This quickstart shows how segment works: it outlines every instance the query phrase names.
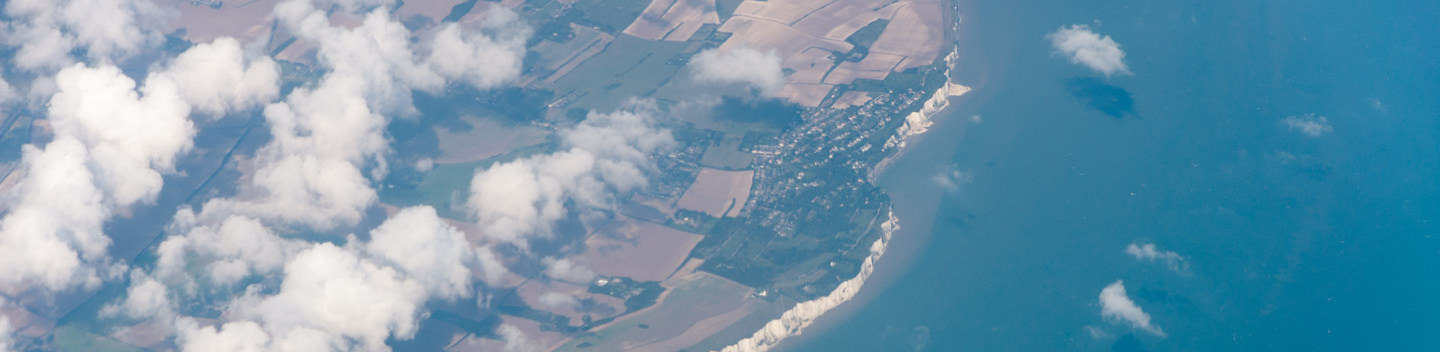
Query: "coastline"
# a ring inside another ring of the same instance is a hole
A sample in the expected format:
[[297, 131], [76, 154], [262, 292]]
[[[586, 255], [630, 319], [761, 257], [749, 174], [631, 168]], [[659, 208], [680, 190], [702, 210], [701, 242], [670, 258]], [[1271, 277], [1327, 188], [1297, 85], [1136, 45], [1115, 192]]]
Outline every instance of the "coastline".
[[946, 82], [929, 97], [923, 104], [921, 109], [907, 114], [905, 121], [885, 143], [885, 148], [895, 148], [895, 153], [882, 160], [873, 167], [869, 174], [869, 180], [873, 183], [878, 184], [878, 177], [907, 151], [906, 147], [912, 138], [928, 132], [934, 124], [935, 116], [944, 113], [950, 106], [950, 98], [962, 96], [971, 91], [972, 87], [953, 83], [951, 75], [955, 62], [958, 58], [958, 46], [945, 56], [946, 68], [944, 75]]
[[[893, 237], [887, 241], [885, 260], [879, 262], [858, 295], [815, 320], [806, 330], [812, 334], [798, 335], [786, 340], [777, 347], [782, 351], [805, 345], [810, 341], [838, 324], [843, 324], [851, 315], [875, 299], [907, 271], [930, 238], [943, 193], [935, 191], [936, 186], [928, 182], [916, 182], [917, 175], [923, 178], [937, 171], [936, 166], [949, 161], [956, 154], [957, 136], [963, 136], [968, 123], [945, 114], [945, 123], [937, 124], [935, 132], [947, 138], [917, 138], [913, 140], [913, 147], [891, 157], [896, 158], [892, 168], [877, 175], [881, 187], [890, 195], [892, 202], [891, 209], [905, 219], [905, 226], [897, 229]], [[936, 160], [946, 161], [937, 165]], [[945, 112], [953, 113], [953, 109]]]
[[[845, 303], [854, 301], [858, 298], [873, 295], [873, 289], [861, 291], [877, 271], [877, 267], [888, 248], [894, 247], [893, 237], [901, 229], [895, 209], [897, 204], [892, 193], [892, 203], [888, 210], [888, 220], [882, 224], [882, 235], [872, 243], [870, 253], [863, 262], [857, 275], [841, 283], [826, 296], [812, 300], [798, 303], [776, 319], [767, 323], [752, 335], [722, 349], [723, 352], [759, 352], [774, 349], [782, 343], [793, 340], [818, 322], [827, 323], [833, 319], [821, 319], [838, 315], [836, 309], [844, 309]], [[912, 112], [905, 117], [905, 122], [886, 143], [886, 148], [895, 148], [896, 152], [875, 165], [869, 175], [870, 182], [879, 184], [879, 178], [909, 151], [909, 144], [934, 126], [936, 116], [949, 110], [951, 98], [961, 96], [969, 92], [970, 87], [953, 83], [950, 76], [954, 62], [958, 56], [958, 48], [952, 50], [945, 58], [947, 65], [945, 73], [946, 83], [930, 95], [919, 110]], [[903, 241], [906, 245], [902, 250], [907, 257], [915, 252], [928, 235], [935, 209], [931, 206], [927, 216], [919, 216], [922, 226], [915, 232], [921, 235], [917, 241]], [[881, 267], [882, 281], [887, 284], [895, 279], [892, 273], [908, 265], [909, 259]], [[926, 203], [938, 203], [938, 197], [932, 192], [916, 192], [932, 196], [935, 200]], [[954, 148], [941, 148], [952, 153]]]
[[752, 352], [768, 351], [788, 338], [799, 335], [817, 319], [829, 311], [855, 297], [873, 272], [875, 265], [885, 252], [888, 241], [899, 226], [892, 207], [888, 214], [888, 220], [881, 225], [883, 233], [871, 246], [869, 255], [862, 264], [859, 273], [854, 277], [841, 283], [827, 296], [799, 303], [783, 313], [781, 317], [766, 324], [750, 337], [741, 340], [720, 350], [724, 352]]

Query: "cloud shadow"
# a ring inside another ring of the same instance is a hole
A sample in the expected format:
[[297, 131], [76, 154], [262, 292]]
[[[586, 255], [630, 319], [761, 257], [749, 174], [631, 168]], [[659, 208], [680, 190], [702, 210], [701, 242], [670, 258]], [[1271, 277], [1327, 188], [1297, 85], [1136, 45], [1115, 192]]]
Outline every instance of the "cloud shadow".
[[1136, 115], [1134, 108], [1134, 101], [1131, 93], [1124, 89], [1110, 84], [1101, 78], [1093, 77], [1076, 77], [1065, 80], [1064, 84], [1068, 92], [1074, 97], [1078, 99], [1088, 107], [1115, 118], [1120, 119], [1128, 115]]

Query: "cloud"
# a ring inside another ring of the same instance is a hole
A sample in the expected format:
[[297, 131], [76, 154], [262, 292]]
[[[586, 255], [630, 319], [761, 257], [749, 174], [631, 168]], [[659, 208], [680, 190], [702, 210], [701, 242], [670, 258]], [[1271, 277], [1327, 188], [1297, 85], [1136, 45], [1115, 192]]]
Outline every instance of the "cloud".
[[220, 37], [211, 42], [198, 44], [177, 56], [158, 76], [175, 82], [181, 95], [198, 110], [216, 115], [244, 109], [273, 101], [279, 93], [279, 72], [277, 64], [267, 56], [249, 57], [242, 49], [239, 41], [228, 37]]
[[538, 298], [540, 305], [548, 309], [565, 308], [572, 307], [578, 304], [577, 300], [574, 296], [564, 293], [551, 291], [543, 294]]
[[[48, 102], [48, 120], [53, 131], [53, 140], [42, 149], [26, 145], [15, 196], [6, 200], [10, 211], [0, 222], [0, 256], [10, 269], [0, 275], [0, 285], [13, 292], [34, 285], [56, 292], [73, 287], [94, 287], [101, 277], [116, 273], [104, 252], [111, 242], [101, 230], [105, 222], [119, 209], [154, 201], [164, 186], [164, 174], [172, 172], [177, 157], [192, 147], [195, 129], [189, 117], [193, 101], [204, 105], [208, 102], [184, 92], [201, 87], [175, 80], [177, 72], [200, 71], [214, 73], [237, 69], [244, 65], [214, 68], [204, 58], [242, 62], [237, 49], [196, 59], [194, 53], [204, 53], [210, 47], [202, 45], [182, 53], [180, 60], [149, 76], [141, 86], [114, 66], [75, 64], [61, 69], [53, 76], [53, 93]], [[246, 89], [273, 91], [276, 81], [236, 86], [228, 83], [203, 90], [210, 96], [223, 97], [249, 96], [235, 92]], [[213, 107], [217, 112], [258, 104], [252, 98], [230, 99], [223, 107]], [[248, 72], [265, 71], [252, 65]], [[30, 6], [12, 1], [9, 6]]]
[[568, 259], [556, 259], [548, 257], [542, 261], [546, 267], [544, 274], [550, 278], [580, 284], [588, 284], [595, 276], [594, 272]]
[[1088, 25], [1077, 25], [1063, 26], [1056, 31], [1048, 35], [1053, 48], [1069, 59], [1072, 63], [1081, 64], [1099, 73], [1109, 76], [1116, 74], [1129, 75], [1130, 71], [1124, 61], [1125, 54], [1117, 43], [1109, 36], [1103, 36], [1091, 30]]
[[[201, 326], [195, 320], [187, 318], [178, 323], [176, 342], [181, 351], [218, 351], [255, 352], [268, 351], [266, 347], [270, 341], [269, 335], [257, 323], [249, 321], [240, 321], [226, 323], [219, 327]], [[326, 350], [326, 348], [316, 350]]]
[[943, 189], [952, 192], [959, 190], [960, 187], [973, 181], [973, 171], [969, 170], [959, 170], [952, 167], [952, 169], [943, 171], [933, 176], [931, 180]]
[[[487, 88], [516, 78], [528, 31], [513, 15], [497, 14], [477, 25], [452, 25], [432, 34], [412, 33], [380, 6], [389, 2], [343, 1], [333, 4], [348, 11], [369, 11], [358, 25], [331, 25], [326, 11], [331, 3], [290, 0], [275, 6], [275, 19], [302, 41], [315, 43], [320, 66], [328, 69], [316, 82], [301, 87], [263, 109], [272, 139], [253, 156], [237, 197], [209, 199], [201, 208], [180, 210], [167, 231], [175, 234], [160, 245], [155, 276], [168, 285], [187, 285], [205, 294], [241, 282], [253, 282], [226, 305], [223, 325], [204, 326], [184, 316], [177, 319], [177, 343], [185, 350], [244, 348], [255, 350], [384, 350], [386, 339], [409, 339], [415, 332], [429, 300], [472, 296], [472, 268], [478, 267], [486, 280], [498, 280], [505, 270], [489, 247], [472, 247], [461, 232], [445, 223], [429, 206], [402, 209], [370, 232], [368, 242], [349, 235], [342, 245], [283, 238], [281, 234], [302, 229], [325, 231], [358, 223], [378, 197], [369, 182], [384, 176], [389, 148], [384, 129], [391, 116], [415, 113], [409, 97], [413, 90], [437, 91], [452, 81]], [[273, 100], [269, 90], [240, 90], [249, 94], [194, 94], [209, 107], [225, 109], [236, 102]], [[268, 58], [229, 60], [211, 67], [247, 68], [234, 79], [264, 82]], [[233, 43], [219, 42], [194, 57], [237, 57]], [[467, 56], [461, 66], [432, 57], [451, 54]], [[257, 281], [245, 280], [257, 275], [267, 278]]]
[[1367, 100], [1370, 104], [1372, 108], [1379, 112], [1384, 113], [1388, 111], [1387, 105], [1377, 98], [1367, 98]]
[[15, 344], [13, 336], [14, 332], [8, 317], [0, 316], [0, 352], [10, 352]]
[[415, 113], [409, 97], [413, 90], [434, 91], [443, 87], [447, 80], [460, 80], [484, 88], [503, 82], [518, 75], [519, 66], [511, 59], [523, 56], [523, 40], [529, 29], [499, 29], [521, 27], [512, 16], [495, 15], [476, 29], [487, 34], [460, 27], [448, 27], [430, 40], [443, 42], [430, 46], [440, 48], [458, 45], [471, 52], [464, 67], [447, 66], [438, 71], [417, 52], [426, 45], [381, 7], [369, 12], [359, 26], [350, 27], [330, 24], [327, 13], [308, 1], [294, 0], [276, 5], [276, 17], [301, 40], [317, 44], [319, 62], [330, 70], [313, 86], [296, 89], [283, 101], [265, 107], [264, 113], [273, 139], [256, 153], [251, 181], [241, 187], [243, 197], [235, 199], [217, 199], [207, 202], [202, 212], [245, 214], [268, 222], [323, 231], [357, 223], [378, 198], [369, 181], [383, 177], [387, 171], [385, 156], [390, 147], [384, 133], [390, 115]]
[[525, 51], [525, 43], [531, 32], [529, 28], [518, 24], [518, 16], [508, 9], [497, 7], [485, 13], [485, 18], [474, 30], [466, 31], [460, 28], [465, 25], [454, 23], [445, 24], [436, 33], [431, 45], [431, 52], [426, 62], [437, 72], [444, 76], [457, 78], [478, 88], [493, 87], [518, 77], [522, 69], [522, 61]]
[[0, 268], [0, 287], [12, 294], [34, 284], [54, 292], [73, 287], [94, 287], [99, 284], [101, 267], [108, 266], [105, 251], [111, 240], [102, 233], [102, 224], [110, 213], [103, 204], [101, 191], [95, 186], [92, 173], [85, 165], [89, 157], [84, 145], [75, 139], [62, 136], [41, 149], [28, 145], [24, 147], [22, 161], [25, 174], [6, 199], [9, 211], [0, 222]]
[[443, 222], [429, 206], [404, 208], [371, 232], [371, 240], [365, 244], [351, 236], [349, 245], [341, 247], [328, 243], [311, 244], [285, 262], [280, 288], [267, 295], [262, 283], [253, 285], [228, 305], [225, 316], [233, 320], [218, 327], [202, 327], [189, 318], [181, 318], [177, 326], [177, 341], [184, 351], [204, 351], [228, 348], [248, 348], [255, 350], [386, 350], [386, 339], [411, 339], [425, 313], [424, 304], [433, 299], [449, 299], [471, 295], [469, 268], [477, 259], [459, 231]]
[[415, 170], [422, 173], [430, 171], [435, 165], [434, 159], [429, 158], [423, 158], [416, 161], [414, 166]]
[[1101, 328], [1096, 326], [1087, 326], [1083, 327], [1087, 333], [1093, 338], [1091, 339], [1099, 340], [1108, 339], [1113, 337], [1112, 335]]
[[1104, 287], [1099, 296], [1102, 318], [1122, 322], [1127, 324], [1134, 328], [1162, 337], [1166, 336], [1162, 330], [1152, 324], [1150, 315], [1146, 313], [1128, 297], [1122, 279]]
[[16, 92], [14, 87], [10, 84], [2, 77], [0, 77], [0, 104], [8, 104], [20, 98], [20, 94]]
[[[164, 16], [148, 2], [43, 1], [15, 0], [4, 5], [12, 19], [3, 29], [7, 43], [19, 46], [16, 59], [32, 70], [57, 69], [53, 77], [43, 74], [29, 87], [30, 96], [49, 95], [49, 119], [55, 138], [43, 147], [25, 145], [17, 185], [3, 197], [7, 213], [0, 220], [0, 268], [0, 289], [9, 294], [37, 287], [54, 291], [77, 287], [91, 288], [125, 273], [104, 254], [111, 242], [102, 231], [106, 220], [126, 207], [154, 202], [179, 156], [192, 148], [195, 128], [189, 117], [192, 111], [216, 116], [261, 106], [272, 137], [248, 162], [238, 197], [211, 199], [199, 208], [178, 210], [157, 250], [154, 269], [133, 272], [125, 297], [103, 307], [104, 315], [136, 318], [173, 317], [177, 343], [185, 350], [212, 350], [234, 347], [255, 350], [386, 350], [385, 340], [412, 338], [430, 300], [472, 296], [471, 269], [478, 267], [486, 280], [496, 280], [506, 271], [489, 247], [471, 247], [461, 232], [443, 222], [429, 206], [404, 209], [372, 231], [368, 242], [348, 237], [343, 245], [284, 238], [284, 234], [356, 224], [377, 199], [369, 181], [384, 176], [389, 148], [384, 129], [390, 117], [415, 113], [409, 97], [413, 90], [437, 91], [454, 82], [486, 89], [518, 78], [529, 31], [512, 12], [496, 8], [479, 24], [449, 24], [433, 32], [412, 33], [380, 7], [392, 1], [286, 1], [276, 7], [274, 18], [291, 33], [317, 46], [317, 57], [326, 74], [281, 98], [277, 63], [229, 37], [196, 45], [171, 60], [162, 60], [140, 85], [109, 62], [144, 48], [158, 38], [159, 21], [137, 21]], [[623, 189], [634, 183], [633, 151], [606, 138], [637, 139], [623, 134], [624, 120], [590, 126], [608, 134], [597, 140], [577, 135], [567, 139], [594, 159], [587, 170], [614, 189]], [[231, 295], [219, 326], [202, 326], [194, 319], [173, 314], [190, 299], [225, 301]], [[359, 25], [331, 25], [327, 11], [333, 4], [349, 11], [371, 10]], [[72, 65], [71, 52], [82, 52], [98, 63]], [[0, 99], [13, 99], [8, 83], [0, 86]]]
[[172, 318], [171, 304], [167, 286], [137, 270], [132, 272], [132, 283], [126, 292], [125, 298], [119, 304], [110, 304], [103, 307], [100, 312], [100, 317], [108, 317], [121, 316], [134, 319], [144, 319], [154, 317]]
[[408, 339], [414, 335], [427, 293], [422, 282], [409, 279], [396, 269], [364, 259], [356, 253], [327, 243], [320, 243], [302, 251], [284, 267], [285, 275], [277, 294], [264, 296], [252, 292], [231, 307], [244, 319], [259, 322], [272, 337], [271, 346], [294, 344], [314, 346], [321, 340], [328, 346], [337, 346], [339, 350], [384, 350], [386, 338]]
[[1333, 132], [1333, 128], [1326, 117], [1311, 113], [1301, 115], [1287, 116], [1280, 121], [1290, 129], [1301, 133], [1309, 137], [1319, 137], [1327, 135]]
[[779, 55], [773, 50], [766, 51], [745, 47], [735, 47], [726, 49], [716, 48], [703, 51], [693, 56], [689, 64], [695, 79], [701, 82], [725, 84], [740, 83], [748, 84], [760, 90], [763, 95], [776, 96], [784, 85], [784, 76]]
[[466, 82], [478, 88], [490, 88], [518, 77], [525, 51], [524, 44], [532, 31], [509, 10], [498, 6], [489, 10], [481, 22], [473, 24], [446, 24], [422, 42], [417, 34], [412, 33], [385, 8], [376, 8], [365, 14], [360, 26], [331, 25], [326, 6], [317, 6], [308, 0], [290, 0], [275, 6], [275, 16], [301, 40], [318, 45], [318, 59], [332, 72], [321, 79], [322, 83], [345, 86], [365, 99], [377, 112], [385, 114], [409, 114], [415, 112], [410, 105], [410, 90], [434, 91], [443, 87], [447, 80]]
[[474, 248], [480, 272], [481, 278], [485, 283], [493, 285], [498, 285], [505, 274], [509, 272], [500, 259], [489, 246], [478, 246]]
[[531, 341], [519, 328], [509, 324], [501, 324], [496, 331], [500, 338], [504, 343], [504, 351], [509, 352], [528, 352], [539, 351], [542, 349], [536, 343]]
[[467, 205], [486, 235], [496, 240], [526, 247], [526, 239], [532, 236], [548, 237], [554, 223], [565, 216], [567, 201], [586, 208], [606, 207], [614, 195], [643, 187], [647, 183], [646, 170], [653, 168], [647, 155], [674, 144], [670, 132], [656, 126], [657, 109], [652, 102], [634, 101], [611, 113], [592, 113], [575, 127], [560, 131], [559, 135], [567, 148], [561, 151], [498, 164], [476, 173], [472, 181]]
[[368, 253], [387, 262], [420, 281], [433, 294], [447, 299], [470, 295], [470, 264], [477, 260], [476, 255], [462, 233], [457, 229], [444, 222], [431, 206], [417, 206], [401, 210], [371, 232], [371, 240], [364, 246]]
[[170, 14], [150, 1], [142, 0], [122, 1], [68, 0], [12, 0], [5, 4], [5, 13], [11, 20], [5, 30], [5, 43], [19, 48], [14, 55], [14, 64], [20, 68], [29, 70], [46, 69], [57, 69], [73, 63], [70, 52], [81, 51], [94, 62], [106, 63], [132, 55], [160, 41], [165, 23]]
[[57, 92], [49, 102], [49, 116], [56, 135], [73, 137], [85, 144], [99, 183], [115, 205], [123, 207], [139, 202], [153, 201], [163, 185], [162, 173], [172, 170], [176, 155], [190, 149], [195, 130], [189, 118], [190, 106], [179, 96], [179, 87], [169, 80], [153, 79], [140, 89], [143, 95], [137, 94], [135, 82], [113, 66], [88, 67], [78, 64], [62, 70], [56, 75]]
[[171, 225], [171, 232], [180, 234], [165, 239], [156, 249], [158, 258], [154, 270], [156, 276], [170, 283], [180, 285], [188, 292], [194, 292], [202, 282], [214, 287], [228, 288], [253, 275], [262, 275], [278, 272], [286, 260], [299, 250], [302, 244], [297, 241], [282, 239], [270, 229], [253, 218], [237, 215], [226, 216], [223, 220], [213, 221], [199, 219], [191, 209], [186, 208], [178, 211]]
[[[0, 352], [11, 352], [15, 346], [14, 333], [15, 333], [14, 328], [10, 322], [8, 316], [0, 315]], [[0, 308], [4, 308], [10, 304], [2, 297], [0, 297]]]
[[1157, 246], [1151, 243], [1140, 244], [1132, 243], [1126, 246], [1125, 252], [1138, 260], [1150, 262], [1163, 262], [1172, 270], [1178, 272], [1187, 272], [1189, 268], [1188, 259], [1173, 251], [1160, 250]]

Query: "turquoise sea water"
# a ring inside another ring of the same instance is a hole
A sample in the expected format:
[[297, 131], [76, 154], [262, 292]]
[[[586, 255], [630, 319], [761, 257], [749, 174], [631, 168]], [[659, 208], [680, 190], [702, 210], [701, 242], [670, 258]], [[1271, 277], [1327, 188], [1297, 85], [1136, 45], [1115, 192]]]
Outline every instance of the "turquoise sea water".
[[[881, 179], [896, 201], [903, 229], [862, 296], [783, 348], [798, 351], [1303, 350], [1440, 350], [1440, 40], [1440, 2], [1232, 1], [1120, 1], [1050, 2], [1020, 1], [964, 1], [956, 82], [975, 87]], [[1085, 24], [1122, 44], [1132, 76], [1101, 77], [1054, 54], [1045, 35], [1068, 24]], [[1140, 331], [1100, 317], [1099, 292], [1118, 279], [1166, 337]], [[1174, 271], [1164, 263], [1139, 261], [1124, 252], [1130, 243], [1150, 243], [1183, 256], [1189, 267]], [[1334, 131], [1314, 138], [1290, 129], [1280, 120], [1307, 113], [1326, 117]], [[969, 174], [971, 182], [941, 196], [931, 177], [953, 169]]]

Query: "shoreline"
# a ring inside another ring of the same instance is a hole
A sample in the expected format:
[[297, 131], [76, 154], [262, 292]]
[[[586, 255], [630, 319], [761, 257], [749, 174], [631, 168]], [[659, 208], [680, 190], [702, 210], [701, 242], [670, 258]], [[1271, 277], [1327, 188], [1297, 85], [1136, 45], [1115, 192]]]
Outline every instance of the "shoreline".
[[907, 145], [913, 137], [925, 134], [934, 125], [935, 116], [944, 113], [950, 106], [950, 98], [962, 96], [970, 92], [972, 88], [968, 86], [953, 83], [951, 75], [953, 66], [959, 55], [957, 46], [950, 51], [944, 59], [947, 66], [944, 73], [945, 84], [935, 91], [922, 105], [921, 109], [907, 114], [905, 121], [885, 143], [885, 147], [897, 149], [895, 153], [881, 160], [870, 171], [868, 178], [872, 184], [878, 184], [878, 177], [886, 171], [895, 161], [900, 159], [908, 149]]
[[892, 207], [888, 212], [888, 219], [882, 225], [882, 236], [871, 244], [869, 256], [863, 261], [859, 273], [854, 277], [841, 283], [827, 296], [799, 303], [783, 313], [781, 317], [769, 322], [751, 336], [722, 349], [721, 352], [752, 352], [767, 351], [791, 337], [800, 335], [803, 331], [826, 313], [849, 301], [857, 295], [867, 279], [873, 274], [876, 264], [886, 251], [887, 244], [899, 226]]
[[[870, 302], [896, 281], [912, 265], [921, 249], [932, 235], [932, 231], [942, 194], [934, 191], [929, 183], [922, 182], [917, 184], [912, 177], [897, 180], [898, 174], [880, 173], [878, 179], [883, 182], [881, 186], [891, 197], [893, 211], [904, 216], [908, 225], [897, 230], [894, 237], [888, 241], [885, 260], [878, 264], [862, 290], [846, 304], [841, 305], [815, 320], [809, 327], [810, 335], [799, 335], [786, 340], [777, 347], [782, 350], [805, 344], [809, 340], [842, 323], [850, 316]], [[915, 153], [938, 154], [934, 155], [907, 155], [906, 160], [897, 160], [896, 165], [908, 174], [919, 172], [934, 172], [933, 165], [924, 160], [949, 160], [956, 152], [953, 143], [944, 139], [920, 138], [915, 142], [926, 147], [906, 150]], [[950, 118], [958, 123], [943, 123], [939, 128], [944, 136], [963, 136], [965, 127], [970, 124]]]
[[[826, 296], [796, 304], [777, 318], [767, 323], [752, 335], [723, 348], [721, 352], [759, 352], [768, 351], [787, 341], [791, 341], [823, 318], [835, 315], [837, 309], [861, 296], [862, 289], [877, 270], [877, 265], [888, 249], [893, 246], [893, 236], [901, 227], [895, 212], [896, 204], [893, 200], [888, 210], [888, 219], [882, 225], [882, 235], [872, 243], [870, 253], [862, 263], [860, 271], [854, 277], [842, 282]], [[945, 84], [934, 92], [923, 104], [920, 110], [912, 112], [905, 117], [905, 122], [887, 142], [885, 146], [896, 148], [895, 153], [876, 164], [868, 176], [871, 183], [879, 184], [879, 177], [908, 151], [908, 143], [929, 131], [934, 124], [936, 116], [949, 110], [951, 98], [961, 96], [969, 92], [972, 88], [951, 82], [950, 74], [958, 54], [958, 46], [946, 56]], [[917, 246], [906, 246], [905, 252], [912, 255]], [[887, 284], [895, 279], [893, 275], [882, 275]], [[882, 272], [887, 273], [899, 269], [892, 265]], [[921, 232], [927, 232], [931, 224], [925, 223]], [[929, 218], [933, 221], [933, 213]]]

